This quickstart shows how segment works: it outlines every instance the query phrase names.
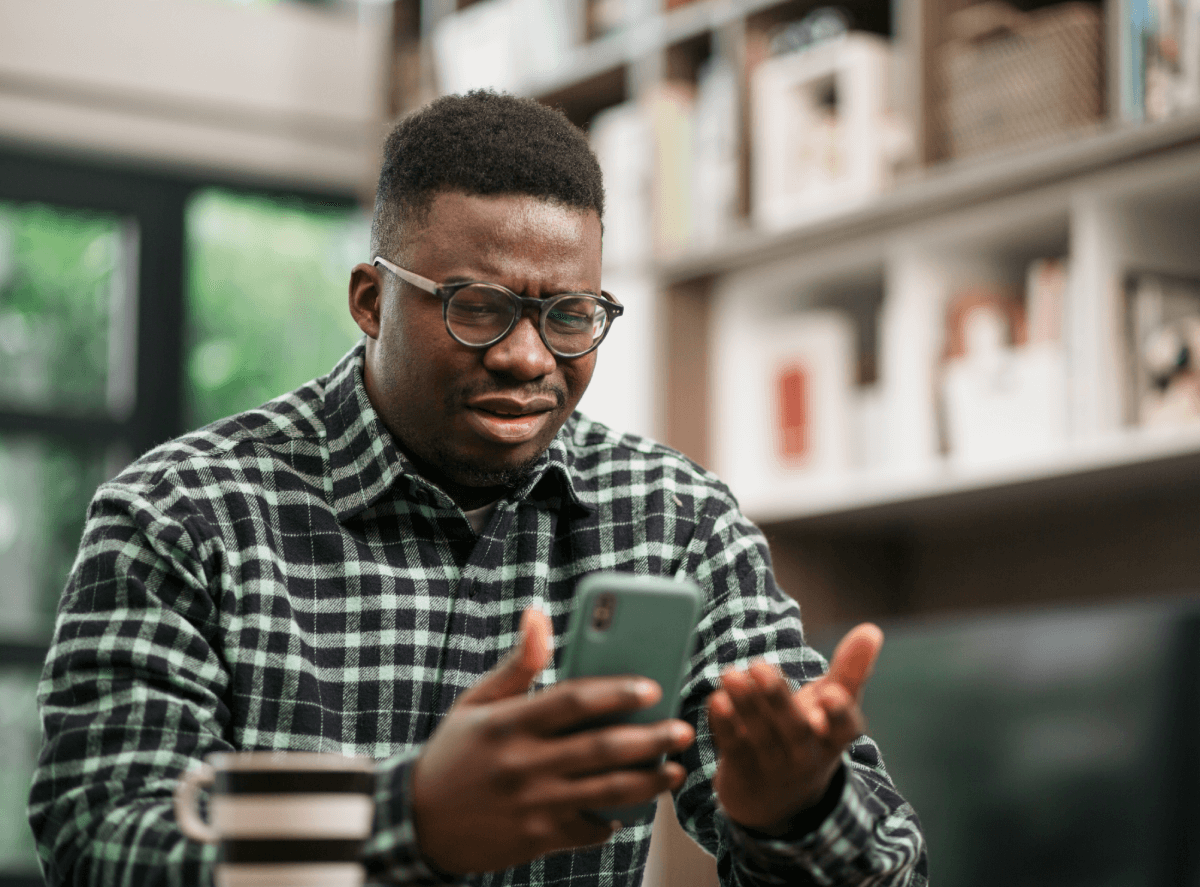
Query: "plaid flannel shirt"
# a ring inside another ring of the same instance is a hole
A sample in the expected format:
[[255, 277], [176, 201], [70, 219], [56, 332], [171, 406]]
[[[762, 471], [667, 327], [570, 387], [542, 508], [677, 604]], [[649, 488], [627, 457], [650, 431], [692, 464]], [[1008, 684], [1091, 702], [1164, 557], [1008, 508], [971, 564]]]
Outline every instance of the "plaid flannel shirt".
[[[499, 503], [479, 536], [449, 497], [414, 472], [370, 404], [362, 382], [361, 343], [327, 375], [261, 407], [156, 447], [97, 492], [59, 614], [39, 693], [45, 740], [31, 794], [30, 816], [49, 884], [144, 886], [210, 884], [217, 848], [188, 841], [174, 823], [171, 792], [180, 773], [218, 750], [283, 749], [366, 755], [378, 760], [375, 831], [364, 856], [371, 878], [397, 883], [443, 883], [420, 859], [409, 806], [408, 771], [442, 714], [515, 643], [521, 610], [535, 604], [549, 614], [561, 646], [577, 579], [597, 569], [694, 578], [707, 594], [680, 715], [695, 726], [697, 741], [680, 759], [689, 773], [675, 800], [681, 825], [713, 855], [725, 884], [924, 884], [925, 846], [914, 812], [895, 791], [870, 740], [859, 739], [846, 754], [845, 783], [831, 813], [815, 829], [785, 841], [751, 835], [722, 816], [711, 786], [717, 756], [703, 707], [724, 668], [761, 656], [780, 664], [795, 685], [821, 675], [827, 664], [803, 642], [797, 605], [775, 587], [764, 539], [716, 478], [665, 446], [614, 432], [577, 414], [565, 424], [527, 483]], [[638, 885], [646, 858], [652, 821], [626, 827], [601, 847], [544, 857], [515, 869], [461, 879], [478, 885]], [[538, 680], [543, 686], [555, 682], [553, 665]]]

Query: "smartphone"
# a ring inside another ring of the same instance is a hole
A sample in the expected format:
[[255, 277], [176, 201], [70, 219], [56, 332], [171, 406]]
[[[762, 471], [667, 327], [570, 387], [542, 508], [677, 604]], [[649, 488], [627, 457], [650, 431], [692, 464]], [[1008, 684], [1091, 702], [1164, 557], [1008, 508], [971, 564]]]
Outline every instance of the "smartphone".
[[[640, 675], [656, 681], [662, 688], [662, 698], [651, 707], [587, 723], [581, 730], [618, 723], [648, 724], [677, 716], [680, 705], [680, 692], [694, 645], [702, 598], [700, 587], [690, 580], [607, 572], [588, 574], [578, 584], [567, 635], [562, 672], [564, 679], [592, 676]], [[645, 804], [595, 811], [607, 821], [615, 819], [627, 824], [653, 815], [654, 801]]]

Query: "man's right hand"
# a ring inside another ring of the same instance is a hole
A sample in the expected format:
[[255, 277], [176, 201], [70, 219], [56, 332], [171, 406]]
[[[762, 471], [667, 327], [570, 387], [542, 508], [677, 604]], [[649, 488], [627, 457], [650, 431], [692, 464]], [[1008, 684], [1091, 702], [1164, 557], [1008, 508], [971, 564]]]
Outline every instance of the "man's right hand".
[[642, 803], [682, 783], [686, 771], [670, 760], [651, 770], [637, 765], [684, 750], [695, 739], [690, 724], [677, 720], [567, 732], [598, 717], [648, 707], [656, 702], [662, 692], [655, 682], [635, 677], [589, 678], [566, 681], [531, 696], [526, 694], [536, 675], [551, 661], [553, 632], [547, 615], [531, 607], [521, 617], [521, 638], [511, 653], [457, 700], [430, 737], [412, 772], [412, 807], [419, 847], [426, 860], [449, 874], [490, 871], [521, 864], [551, 852], [601, 843], [611, 836], [618, 824], [599, 822], [589, 810]]

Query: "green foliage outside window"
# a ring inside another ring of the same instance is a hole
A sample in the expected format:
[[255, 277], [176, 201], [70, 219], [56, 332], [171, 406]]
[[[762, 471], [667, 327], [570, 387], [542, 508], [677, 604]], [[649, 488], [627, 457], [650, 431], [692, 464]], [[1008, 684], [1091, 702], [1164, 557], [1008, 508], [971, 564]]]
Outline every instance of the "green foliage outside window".
[[39, 641], [49, 640], [59, 597], [76, 554], [90, 498], [112, 468], [103, 451], [79, 449], [39, 437], [0, 435], [0, 643], [7, 639]]
[[36, 690], [39, 668], [2, 668], [0, 672], [0, 758], [4, 763], [0, 768], [0, 872], [15, 875], [32, 875], [38, 871], [37, 854], [26, 811], [29, 788], [41, 740], [41, 732], [36, 703]]
[[350, 271], [357, 262], [369, 260], [369, 220], [359, 211], [215, 190], [198, 193], [187, 210], [187, 423], [192, 428], [253, 407], [327, 372], [361, 335], [348, 312], [347, 299]]
[[131, 384], [123, 370], [129, 357], [124, 314], [130, 301], [129, 280], [132, 253], [128, 231], [119, 216], [37, 204], [0, 202], [0, 408], [79, 414], [106, 412], [119, 414], [131, 405]]

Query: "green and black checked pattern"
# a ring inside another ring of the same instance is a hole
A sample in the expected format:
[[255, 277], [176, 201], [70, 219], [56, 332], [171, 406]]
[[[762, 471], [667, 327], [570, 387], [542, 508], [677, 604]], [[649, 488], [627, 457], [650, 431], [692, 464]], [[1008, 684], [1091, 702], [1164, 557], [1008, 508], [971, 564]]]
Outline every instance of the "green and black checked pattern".
[[[724, 667], [761, 655], [780, 663], [797, 685], [822, 673], [826, 663], [804, 644], [796, 605], [774, 585], [764, 540], [718, 480], [673, 451], [575, 416], [565, 425], [528, 484], [498, 505], [485, 532], [477, 537], [456, 504], [413, 472], [370, 405], [361, 383], [361, 344], [324, 377], [254, 410], [207, 427], [149, 452], [96, 494], [75, 566], [64, 594], [39, 694], [46, 739], [32, 789], [30, 815], [50, 885], [210, 885], [216, 849], [187, 841], [175, 826], [170, 795], [178, 775], [210, 753], [238, 749], [285, 749], [367, 755], [379, 760], [376, 835], [368, 845], [367, 864], [374, 879], [402, 883], [442, 883], [417, 856], [407, 791], [410, 762], [460, 692], [478, 680], [514, 644], [521, 610], [535, 604], [549, 613], [561, 644], [578, 578], [597, 569], [695, 578], [708, 595], [684, 692], [684, 716], [696, 727], [698, 742], [681, 758], [690, 775], [676, 797], [680, 821], [712, 853], [727, 884], [924, 884], [925, 850], [915, 815], [894, 790], [870, 741], [855, 743], [841, 800], [821, 827], [793, 842], [762, 841], [731, 825], [717, 809], [710, 781], [717, 759], [702, 707]], [[547, 857], [516, 869], [464, 879], [477, 885], [637, 885], [648, 851], [650, 821], [626, 828], [601, 848]], [[554, 683], [554, 667], [539, 682]]]

